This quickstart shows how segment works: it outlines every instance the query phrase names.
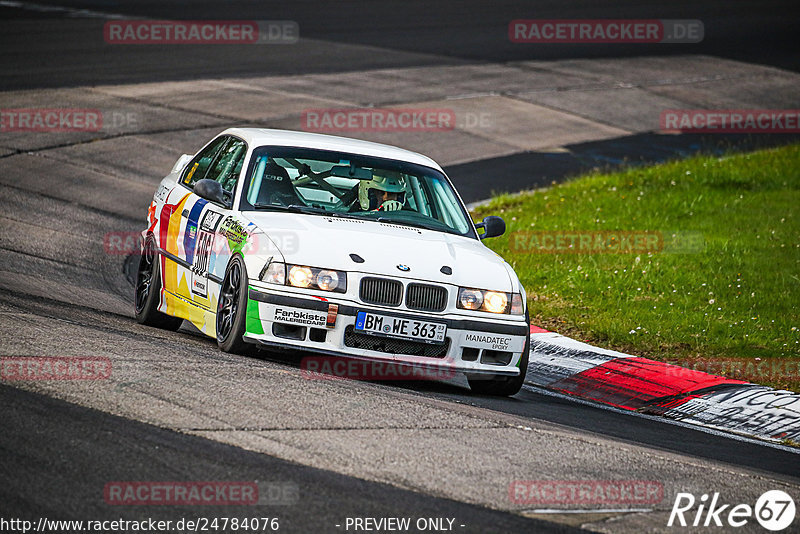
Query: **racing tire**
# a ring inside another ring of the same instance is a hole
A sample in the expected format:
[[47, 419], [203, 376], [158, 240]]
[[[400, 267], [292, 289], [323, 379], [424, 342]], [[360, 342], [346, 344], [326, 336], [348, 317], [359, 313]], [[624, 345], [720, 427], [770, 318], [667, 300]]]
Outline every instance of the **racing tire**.
[[160, 260], [156, 250], [155, 239], [149, 235], [142, 248], [136, 280], [134, 299], [135, 314], [137, 322], [144, 325], [175, 331], [182, 325], [183, 319], [165, 314], [158, 310], [161, 292]]
[[[530, 343], [530, 337], [526, 336], [525, 344], [519, 366], [520, 370], [520, 374], [513, 376], [497, 376], [493, 378], [479, 377], [469, 377], [468, 380], [472, 392], [479, 394], [497, 396], [512, 396], [519, 392], [524, 382], [526, 375], [529, 361]], [[530, 324], [527, 313], [526, 314], [527, 324]]]
[[245, 266], [240, 256], [234, 256], [229, 263], [221, 288], [216, 317], [216, 335], [219, 348], [225, 352], [239, 354], [243, 353], [247, 347], [247, 343], [243, 339], [245, 328], [247, 305], [248, 280]]

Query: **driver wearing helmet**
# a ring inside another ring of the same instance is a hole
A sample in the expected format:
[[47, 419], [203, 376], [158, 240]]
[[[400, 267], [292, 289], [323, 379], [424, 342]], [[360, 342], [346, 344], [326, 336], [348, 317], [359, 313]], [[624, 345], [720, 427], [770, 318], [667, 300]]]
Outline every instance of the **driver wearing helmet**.
[[358, 197], [361, 208], [366, 211], [394, 211], [402, 209], [404, 205], [405, 185], [405, 181], [398, 172], [381, 170], [374, 172], [373, 179], [361, 181], [358, 187]]

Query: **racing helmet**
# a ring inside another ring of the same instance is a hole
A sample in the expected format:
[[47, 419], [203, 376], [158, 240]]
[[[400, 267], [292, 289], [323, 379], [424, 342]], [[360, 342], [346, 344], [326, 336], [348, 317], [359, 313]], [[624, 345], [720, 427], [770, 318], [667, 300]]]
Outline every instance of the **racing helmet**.
[[399, 209], [403, 205], [405, 190], [405, 181], [402, 177], [399, 172], [382, 170], [374, 170], [372, 180], [362, 180], [359, 184], [358, 196], [360, 205], [363, 210], [376, 210], [381, 206], [381, 202], [380, 198], [383, 192], [398, 193], [398, 200], [393, 202], [393, 209]]

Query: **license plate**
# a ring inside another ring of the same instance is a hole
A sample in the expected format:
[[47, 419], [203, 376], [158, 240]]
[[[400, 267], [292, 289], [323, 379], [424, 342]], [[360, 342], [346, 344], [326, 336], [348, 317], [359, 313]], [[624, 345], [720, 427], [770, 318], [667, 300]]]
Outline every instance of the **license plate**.
[[408, 319], [360, 311], [357, 314], [355, 328], [357, 332], [388, 337], [413, 340], [422, 342], [439, 344], [444, 343], [447, 328], [446, 324]]

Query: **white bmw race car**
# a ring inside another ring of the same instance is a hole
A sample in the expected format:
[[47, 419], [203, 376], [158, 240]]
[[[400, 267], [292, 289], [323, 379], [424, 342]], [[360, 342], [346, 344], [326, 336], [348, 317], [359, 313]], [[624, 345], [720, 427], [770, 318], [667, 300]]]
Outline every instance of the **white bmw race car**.
[[222, 132], [195, 155], [183, 155], [160, 184], [149, 207], [136, 283], [135, 312], [139, 323], [176, 330], [185, 319], [216, 340], [224, 352], [239, 352], [249, 343], [269, 347], [301, 349], [318, 353], [465, 373], [474, 392], [511, 396], [520, 390], [527, 369], [529, 328], [525, 291], [511, 266], [480, 241], [505, 233], [505, 223], [498, 217], [488, 217], [477, 225], [472, 222], [463, 203], [439, 165], [425, 156], [387, 145], [319, 134], [237, 127]]

